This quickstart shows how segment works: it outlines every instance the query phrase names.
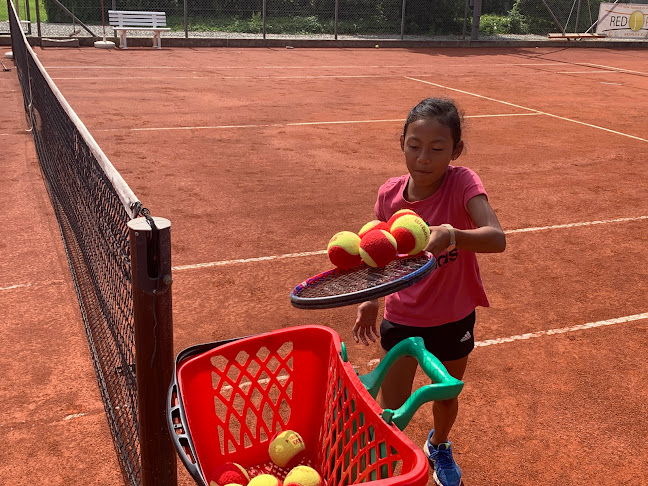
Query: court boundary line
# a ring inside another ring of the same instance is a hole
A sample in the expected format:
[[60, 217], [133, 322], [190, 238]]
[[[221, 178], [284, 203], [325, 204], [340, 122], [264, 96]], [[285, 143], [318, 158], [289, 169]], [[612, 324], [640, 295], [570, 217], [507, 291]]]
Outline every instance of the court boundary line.
[[593, 322], [571, 326], [538, 331], [500, 338], [489, 339], [482, 341], [475, 342], [475, 347], [485, 347], [493, 345], [531, 339], [544, 336], [561, 334], [613, 325], [641, 320], [648, 319], [648, 312], [638, 314]]
[[[182, 130], [202, 130], [221, 129], [244, 128], [257, 128], [280, 127], [282, 128], [296, 126], [310, 126], [323, 125], [346, 124], [379, 123], [393, 123], [397, 122], [402, 123], [406, 120], [401, 118], [398, 119], [377, 119], [355, 120], [324, 121], [310, 122], [294, 122], [282, 124], [278, 123], [239, 125], [190, 126], [172, 127], [156, 127], [134, 128], [95, 128], [92, 132], [123, 131], [159, 131]], [[479, 115], [467, 115], [463, 118], [479, 118], [502, 117], [527, 116], [538, 116], [542, 113], [531, 112], [533, 113], [507, 113]]]
[[[315, 251], [290, 253], [285, 254], [241, 259], [226, 260], [194, 264], [182, 265], [172, 267], [172, 271], [179, 271], [230, 265], [242, 263], [247, 263], [304, 257], [326, 254], [327, 250], [319, 250]], [[635, 221], [648, 220], [648, 215], [643, 216], [619, 218], [614, 219], [572, 223], [539, 227], [523, 228], [503, 231], [506, 234], [510, 234], [543, 231], [595, 225], [628, 222]]]
[[[337, 68], [348, 69], [371, 68], [381, 69], [386, 68], [421, 68], [420, 64], [414, 65], [365, 65], [361, 66], [355, 65], [330, 65], [308, 66], [277, 66], [273, 65], [269, 66], [246, 66], [234, 65], [213, 67], [214, 70], [268, 69], [330, 69]], [[58, 69], [70, 69], [74, 70], [83, 69], [123, 69], [127, 70], [134, 69], [195, 69], [187, 66], [135, 66], [113, 65], [94, 66], [88, 65], [83, 65], [79, 66], [45, 66], [45, 70]], [[530, 66], [564, 66], [566, 62], [528, 62], [526, 63], [486, 63], [452, 64], [444, 65], [444, 67], [478, 67], [482, 66], [489, 67]], [[588, 63], [572, 63], [576, 65], [588, 65]]]
[[[158, 80], [187, 79], [207, 79], [211, 80], [215, 79], [228, 80], [248, 79], [279, 80], [304, 79], [341, 79], [370, 78], [385, 79], [402, 78], [403, 74], [364, 74], [346, 75], [336, 74], [326, 75], [294, 75], [290, 76], [286, 75], [280, 76], [247, 75], [235, 76], [207, 76], [203, 75], [197, 76], [118, 76], [84, 77], [77, 76], [73, 77], [52, 77], [54, 81], [64, 80], [78, 81], [117, 80], [128, 81], [134, 79], [154, 79]], [[546, 74], [617, 74], [641, 74], [643, 73], [620, 70], [612, 70], [596, 69], [598, 70], [580, 71], [541, 71]], [[491, 72], [493, 73], [480, 73], [480, 76], [501, 76], [501, 73]], [[410, 76], [432, 76], [435, 74], [429, 73], [423, 73], [419, 74], [410, 74]], [[457, 73], [453, 76], [474, 76], [474, 73]], [[509, 74], [516, 76], [526, 76], [530, 73], [520, 73]]]
[[[640, 321], [648, 318], [648, 313], [641, 313], [627, 316], [582, 324], [571, 326], [527, 333], [505, 337], [484, 340], [475, 342], [475, 348], [484, 347], [518, 341], [524, 341], [540, 337], [556, 335], [586, 330], [614, 325]], [[90, 412], [80, 412], [67, 415], [60, 420], [64, 421], [75, 420], [84, 417], [104, 414], [103, 409]], [[371, 367], [376, 365], [380, 362], [380, 358], [367, 361], [366, 365]], [[290, 377], [287, 375], [278, 375], [277, 380], [284, 381]], [[252, 382], [241, 382], [239, 386], [244, 387], [251, 386]], [[262, 379], [257, 382], [263, 384], [268, 383], [270, 379]], [[232, 389], [231, 385], [225, 385], [222, 390], [227, 390]], [[20, 425], [27, 424], [23, 420]], [[15, 427], [16, 423], [11, 426]], [[56, 423], [57, 421], [49, 423]]]
[[[315, 250], [317, 251], [286, 253], [286, 254], [237, 259], [208, 262], [184, 265], [180, 265], [172, 267], [172, 271], [181, 271], [232, 265], [244, 263], [249, 263], [271, 261], [292, 258], [315, 256], [326, 254], [326, 250]], [[557, 225], [513, 229], [504, 231], [505, 234], [510, 234], [534, 232], [581, 227], [604, 224], [608, 224], [648, 220], [648, 215], [641, 216], [617, 218], [605, 220], [599, 220], [584, 222], [569, 223]], [[0, 287], [0, 291], [5, 291], [18, 289], [29, 288], [39, 285], [46, 285], [64, 283], [64, 280], [52, 280], [52, 281], [10, 285], [5, 287]]]
[[648, 139], [642, 138], [607, 128], [587, 123], [535, 109], [526, 107], [494, 98], [463, 90], [456, 88], [449, 87], [444, 85], [407, 76], [403, 78], [421, 83], [426, 84], [476, 97], [483, 99], [534, 112], [558, 119], [582, 125], [601, 130], [633, 139], [648, 143]]

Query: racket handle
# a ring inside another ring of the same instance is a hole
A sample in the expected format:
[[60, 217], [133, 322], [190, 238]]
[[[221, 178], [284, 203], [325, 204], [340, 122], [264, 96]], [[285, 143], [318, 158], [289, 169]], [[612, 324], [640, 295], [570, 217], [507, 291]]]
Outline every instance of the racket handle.
[[402, 341], [391, 349], [372, 372], [359, 377], [365, 387], [375, 400], [381, 385], [387, 372], [396, 361], [405, 356], [410, 356], [415, 358], [427, 376], [431, 379], [432, 383], [424, 386], [415, 391], [398, 410], [384, 409], [382, 416], [389, 424], [394, 423], [400, 430], [404, 430], [416, 411], [424, 404], [430, 401], [445, 400], [457, 397], [463, 388], [463, 382], [451, 376], [440, 361], [425, 348], [423, 339], [419, 337], [412, 337]]

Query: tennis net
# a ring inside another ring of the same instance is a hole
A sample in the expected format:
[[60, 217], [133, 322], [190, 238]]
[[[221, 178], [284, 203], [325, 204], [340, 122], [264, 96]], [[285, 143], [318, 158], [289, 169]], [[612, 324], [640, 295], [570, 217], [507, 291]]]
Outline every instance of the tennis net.
[[8, 0], [8, 6], [13, 54], [22, 91], [26, 115], [33, 137], [40, 166], [58, 222], [80, 306], [97, 379], [124, 478], [127, 484], [139, 485], [141, 480], [140, 445], [138, 426], [133, 305], [128, 221], [141, 215], [151, 217], [99, 147], [48, 75], [23, 34], [12, 1]]

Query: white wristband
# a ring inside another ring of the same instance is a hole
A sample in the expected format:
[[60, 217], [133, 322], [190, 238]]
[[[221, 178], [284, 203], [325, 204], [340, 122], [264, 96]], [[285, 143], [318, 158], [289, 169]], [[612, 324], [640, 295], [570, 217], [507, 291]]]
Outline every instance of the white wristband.
[[454, 249], [456, 248], [455, 230], [454, 229], [452, 225], [446, 223], [441, 225], [442, 226], [449, 230], [450, 236], [450, 242], [448, 246], [444, 251], [449, 252]]

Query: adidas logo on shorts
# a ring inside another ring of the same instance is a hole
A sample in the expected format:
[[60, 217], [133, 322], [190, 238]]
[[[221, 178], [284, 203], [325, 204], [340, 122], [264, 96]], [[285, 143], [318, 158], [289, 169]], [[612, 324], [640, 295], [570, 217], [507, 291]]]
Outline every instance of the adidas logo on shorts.
[[460, 342], [464, 342], [470, 340], [472, 336], [470, 332], [471, 331], [467, 331], [464, 336], [460, 339]]

